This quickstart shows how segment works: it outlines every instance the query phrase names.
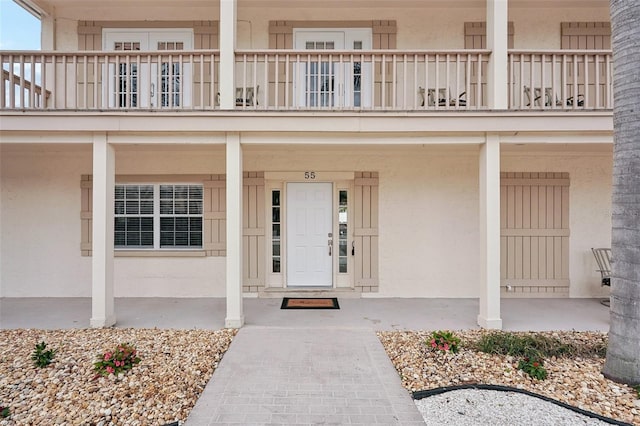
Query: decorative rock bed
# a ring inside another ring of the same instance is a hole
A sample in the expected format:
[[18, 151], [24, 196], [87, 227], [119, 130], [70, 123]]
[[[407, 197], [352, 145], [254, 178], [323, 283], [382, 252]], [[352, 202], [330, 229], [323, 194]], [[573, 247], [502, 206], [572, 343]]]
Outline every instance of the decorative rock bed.
[[[518, 363], [516, 357], [486, 354], [469, 348], [465, 343], [477, 341], [485, 331], [473, 330], [456, 332], [457, 336], [462, 338], [463, 344], [458, 354], [448, 353], [444, 354], [432, 351], [423, 343], [431, 338], [431, 332], [425, 331], [389, 332], [379, 332], [378, 336], [401, 378], [404, 387], [411, 392], [447, 386], [478, 383], [503, 385], [523, 389], [552, 398], [573, 406], [624, 422], [640, 425], [640, 402], [635, 391], [628, 386], [605, 379], [601, 373], [605, 359], [600, 357], [547, 358], [544, 365], [548, 372], [547, 380], [535, 380], [516, 368]], [[592, 344], [595, 340], [606, 344], [606, 333], [594, 332], [547, 332], [542, 334], [558, 338], [564, 342], [574, 342], [578, 344]]]
[[[75, 329], [71, 330], [0, 330], [0, 405], [9, 407], [11, 415], [5, 419], [0, 418], [0, 425], [158, 425], [186, 419], [235, 335], [235, 330], [206, 331], [202, 330], [116, 329]], [[136, 347], [142, 361], [122, 376], [96, 377], [93, 365], [98, 355], [121, 343], [129, 342]], [[49, 348], [57, 350], [53, 363], [45, 368], [36, 368], [30, 358], [36, 343], [44, 340]]]

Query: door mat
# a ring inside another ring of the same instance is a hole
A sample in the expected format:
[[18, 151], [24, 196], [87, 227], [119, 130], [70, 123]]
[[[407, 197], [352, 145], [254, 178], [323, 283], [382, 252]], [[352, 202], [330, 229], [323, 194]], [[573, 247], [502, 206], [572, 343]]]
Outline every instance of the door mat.
[[285, 297], [282, 302], [281, 309], [340, 309], [337, 298], [291, 298]]

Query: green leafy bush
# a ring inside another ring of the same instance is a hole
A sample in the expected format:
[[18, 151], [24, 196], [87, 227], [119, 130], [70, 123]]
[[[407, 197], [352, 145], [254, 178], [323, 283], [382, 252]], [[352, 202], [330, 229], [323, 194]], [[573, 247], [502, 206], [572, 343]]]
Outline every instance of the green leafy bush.
[[10, 415], [10, 411], [9, 407], [0, 406], [0, 417], [3, 418], [8, 418]]
[[426, 344], [436, 351], [446, 352], [450, 351], [454, 353], [458, 352], [460, 344], [460, 339], [451, 332], [447, 331], [433, 331], [431, 338]]
[[547, 378], [547, 372], [543, 365], [543, 359], [538, 359], [525, 357], [525, 358], [519, 361], [518, 368], [526, 373], [530, 376], [539, 380], [543, 380]]
[[533, 358], [556, 357], [576, 357], [580, 356], [585, 357], [604, 357], [606, 354], [606, 343], [600, 342], [594, 342], [589, 344], [570, 342], [565, 342], [558, 338], [538, 334], [503, 332], [492, 332], [482, 336], [476, 345], [476, 349], [485, 353], [529, 357]]
[[37, 367], [42, 368], [50, 365], [54, 358], [57, 350], [46, 350], [47, 344], [43, 341], [36, 345], [31, 357], [32, 360]]
[[137, 355], [137, 351], [135, 347], [127, 343], [120, 343], [115, 350], [105, 352], [102, 354], [98, 354], [98, 360], [94, 364], [94, 368], [99, 375], [103, 376], [107, 376], [110, 374], [118, 375], [119, 373], [123, 373], [131, 369], [136, 364], [140, 362], [140, 359]]

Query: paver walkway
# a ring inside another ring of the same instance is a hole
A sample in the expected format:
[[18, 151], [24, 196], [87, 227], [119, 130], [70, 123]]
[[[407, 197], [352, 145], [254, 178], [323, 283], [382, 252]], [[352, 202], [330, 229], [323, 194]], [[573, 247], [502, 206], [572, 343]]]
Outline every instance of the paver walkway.
[[245, 326], [238, 333], [186, 422], [186, 426], [234, 424], [250, 425], [279, 424], [311, 424], [424, 425], [423, 419], [408, 393], [401, 385], [400, 379], [373, 330], [362, 328], [289, 328]]

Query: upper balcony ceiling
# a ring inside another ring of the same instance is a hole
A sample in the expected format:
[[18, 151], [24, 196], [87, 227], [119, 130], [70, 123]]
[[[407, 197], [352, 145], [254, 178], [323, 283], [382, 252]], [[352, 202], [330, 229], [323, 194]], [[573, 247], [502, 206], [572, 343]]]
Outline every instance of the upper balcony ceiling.
[[[182, 9], [191, 8], [201, 11], [210, 10], [217, 12], [220, 0], [111, 0], [107, 2], [103, 0], [13, 0], [34, 13], [81, 19], [83, 14], [90, 15], [103, 8], [124, 10], [144, 8], [168, 10], [178, 8]], [[237, 0], [239, 8], [247, 7], [278, 8], [368, 8], [374, 7], [385, 8], [484, 8], [487, 0], [322, 0]], [[609, 7], [609, 0], [508, 0], [510, 8], [560, 8]]]

